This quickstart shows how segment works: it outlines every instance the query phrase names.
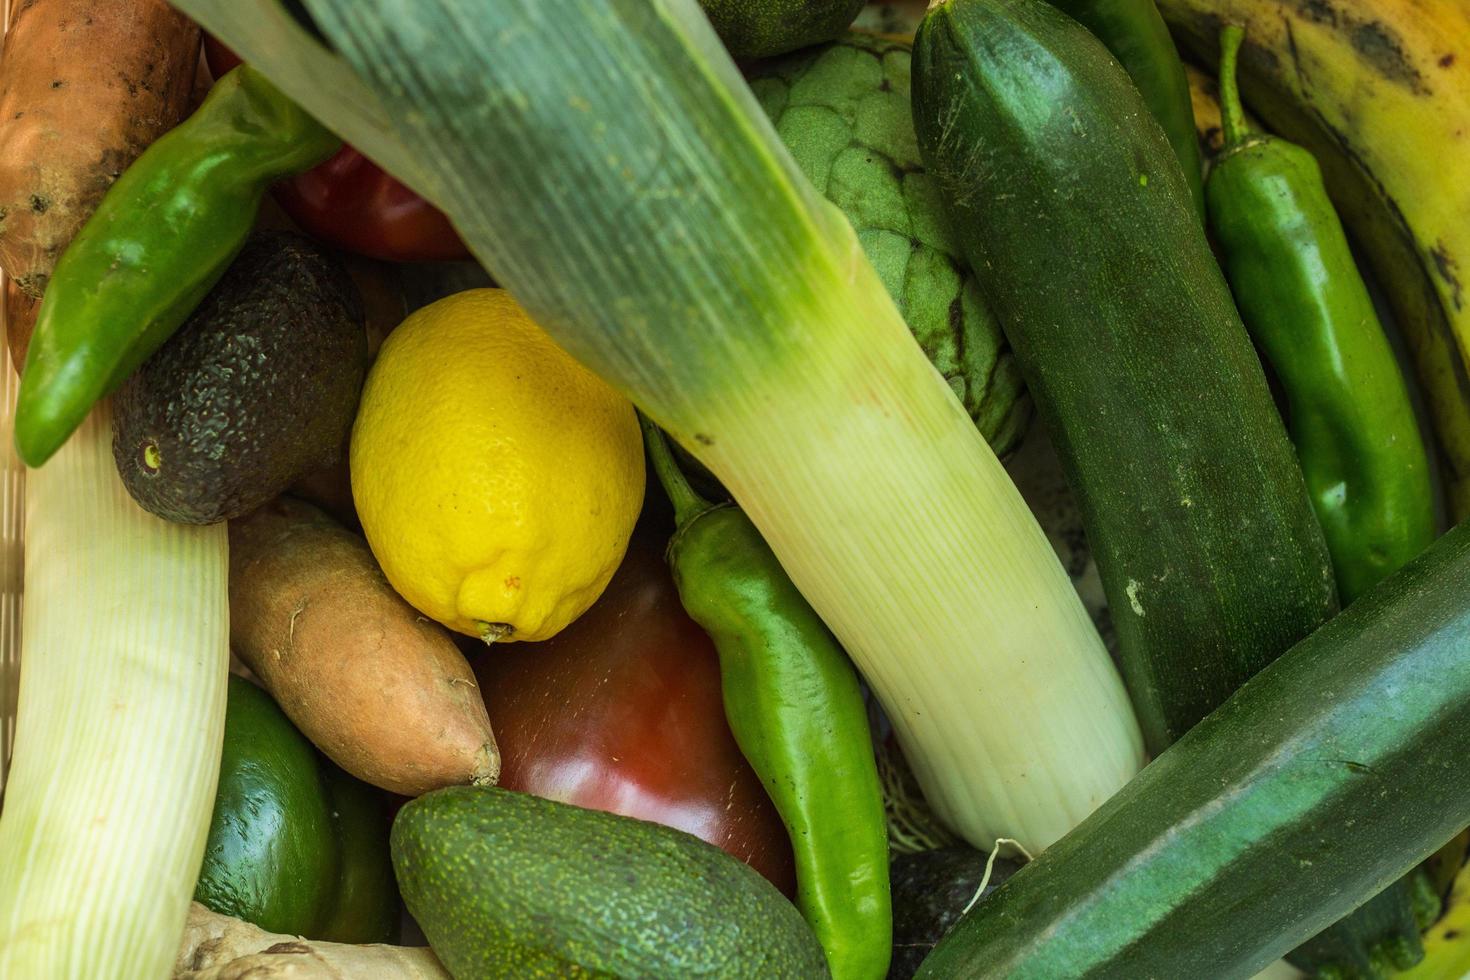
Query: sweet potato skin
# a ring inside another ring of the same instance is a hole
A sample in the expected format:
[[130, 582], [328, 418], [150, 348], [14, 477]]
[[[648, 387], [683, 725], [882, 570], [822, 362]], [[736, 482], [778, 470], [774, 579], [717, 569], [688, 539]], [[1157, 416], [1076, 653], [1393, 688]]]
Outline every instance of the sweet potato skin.
[[122, 171], [159, 136], [178, 123], [187, 112], [199, 62], [200, 28], [162, 0], [19, 0], [0, 57], [0, 265], [28, 297], [39, 298], [59, 255]]
[[445, 629], [421, 616], [392, 590], [373, 559], [366, 542], [305, 502], [284, 497], [247, 517], [230, 522], [230, 632], [233, 651], [263, 683], [299, 729], [342, 768], [368, 783], [411, 797], [445, 785], [494, 782], [499, 773], [500, 758], [474, 674]]

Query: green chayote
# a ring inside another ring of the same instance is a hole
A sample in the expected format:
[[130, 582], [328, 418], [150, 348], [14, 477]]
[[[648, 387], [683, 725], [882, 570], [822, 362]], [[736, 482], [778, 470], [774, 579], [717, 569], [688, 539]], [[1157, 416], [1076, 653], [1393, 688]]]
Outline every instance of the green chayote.
[[936, 184], [922, 167], [910, 110], [910, 51], [906, 42], [851, 32], [832, 44], [762, 63], [750, 69], [752, 89], [802, 170], [850, 219], [869, 258], [920, 343], [997, 453], [1004, 456], [1017, 445], [1031, 414], [1020, 375], [997, 322], [984, 305], [976, 282], [942, 222], [943, 211]]

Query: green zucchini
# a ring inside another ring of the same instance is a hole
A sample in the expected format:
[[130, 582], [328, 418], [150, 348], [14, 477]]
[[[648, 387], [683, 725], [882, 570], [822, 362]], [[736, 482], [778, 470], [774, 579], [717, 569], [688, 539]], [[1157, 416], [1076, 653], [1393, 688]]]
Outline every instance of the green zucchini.
[[699, 0], [706, 14], [732, 56], [738, 58], [756, 58], [776, 55], [834, 39], [850, 25], [864, 6], [866, 0]]
[[960, 921], [925, 962], [918, 976], [934, 978], [1246, 977], [1338, 919], [1420, 862], [1470, 822], [1470, 604], [1470, 527], [1467, 522], [1272, 664], [1143, 771], [1117, 795]]
[[908, 42], [853, 31], [831, 44], [763, 62], [747, 71], [751, 89], [805, 176], [847, 215], [865, 252], [929, 359], [945, 378], [997, 455], [1005, 459], [1025, 436], [1032, 412], [999, 324], [983, 304], [974, 275], [964, 262], [946, 224], [937, 186], [921, 164], [911, 116], [911, 54]]
[[1203, 166], [1186, 72], [1168, 28], [1154, 0], [1047, 0], [1052, 5], [1076, 19], [1107, 47], [1131, 77], [1151, 112], [1162, 127], [1184, 171], [1198, 218], [1204, 220]]
[[915, 39], [913, 88], [916, 126], [925, 164], [937, 177], [951, 208], [954, 227], [990, 307], [1002, 324], [1078, 500], [1116, 625], [1121, 665], [1150, 750], [1159, 752], [1337, 609], [1330, 559], [1294, 454], [1261, 367], [1197, 218], [1179, 162], [1134, 85], [1105, 48], [1078, 23], [1040, 0], [942, 0], [930, 9]]

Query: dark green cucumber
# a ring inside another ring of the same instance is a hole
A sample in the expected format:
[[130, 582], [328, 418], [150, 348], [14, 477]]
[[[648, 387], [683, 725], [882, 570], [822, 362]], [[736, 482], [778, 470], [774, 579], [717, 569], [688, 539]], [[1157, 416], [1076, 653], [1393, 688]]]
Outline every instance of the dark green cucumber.
[[930, 8], [914, 45], [914, 116], [923, 156], [952, 206], [953, 225], [990, 306], [1001, 321], [1076, 495], [1116, 625], [1121, 665], [1150, 750], [1160, 752], [1262, 668], [1337, 610], [1330, 560], [1292, 447], [1274, 406], [1263, 372], [1202, 229], [1173, 151], [1122, 67], [1087, 30], [1041, 0], [950, 0]]
[[961, 920], [924, 963], [920, 977], [1097, 978], [1247, 977], [1338, 919], [1432, 853], [1470, 821], [1470, 601], [1470, 524], [1464, 524], [1263, 671], [1122, 789], [1116, 796]]

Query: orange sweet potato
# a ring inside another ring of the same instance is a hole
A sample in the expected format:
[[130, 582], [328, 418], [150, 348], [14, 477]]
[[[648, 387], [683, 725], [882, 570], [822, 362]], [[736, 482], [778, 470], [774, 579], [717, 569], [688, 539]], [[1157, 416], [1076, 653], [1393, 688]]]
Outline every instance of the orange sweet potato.
[[445, 629], [421, 616], [391, 589], [375, 562], [365, 541], [305, 502], [285, 497], [229, 525], [231, 645], [237, 655], [263, 683], [300, 730], [341, 767], [364, 781], [412, 797], [445, 785], [495, 782], [501, 760], [473, 672]]
[[28, 297], [39, 298], [59, 255], [120, 173], [156, 138], [178, 123], [188, 110], [200, 53], [200, 29], [163, 0], [21, 0], [13, 6], [11, 24], [0, 53], [0, 265]]

